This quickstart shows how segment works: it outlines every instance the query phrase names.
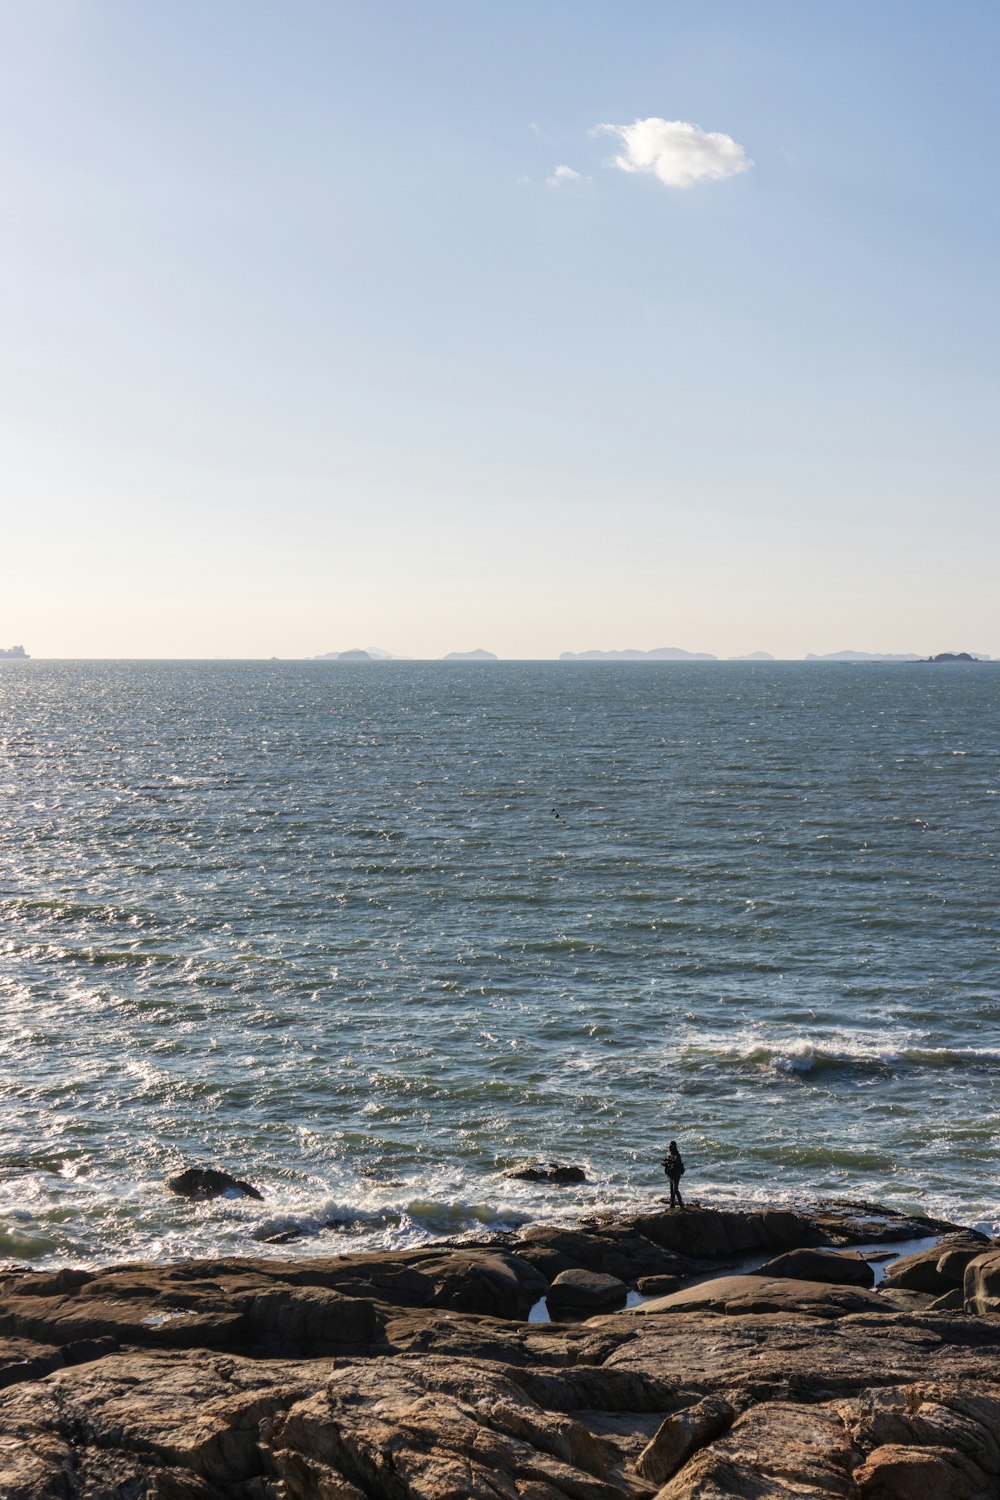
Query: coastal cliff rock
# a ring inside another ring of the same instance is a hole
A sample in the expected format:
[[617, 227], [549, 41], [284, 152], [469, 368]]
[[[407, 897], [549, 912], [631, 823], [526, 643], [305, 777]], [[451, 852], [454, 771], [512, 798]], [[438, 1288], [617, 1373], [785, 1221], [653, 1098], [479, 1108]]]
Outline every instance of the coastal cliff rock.
[[[897, 1309], [895, 1297], [930, 1295], [760, 1273], [710, 1277], [638, 1308], [606, 1312], [577, 1323], [531, 1323], [522, 1309], [538, 1288], [540, 1272], [507, 1246], [435, 1246], [416, 1251], [297, 1260], [222, 1260], [45, 1273], [16, 1270], [0, 1275], [0, 1494], [7, 1500], [481, 1500], [748, 1500], [829, 1500], [996, 1500], [1000, 1476], [1000, 1250], [991, 1245], [964, 1266], [967, 1299], [982, 1300], [986, 1313]], [[635, 1226], [595, 1225], [596, 1256], [622, 1249]], [[762, 1215], [747, 1215], [746, 1236], [757, 1237]], [[968, 1247], [936, 1246], [940, 1258]]]

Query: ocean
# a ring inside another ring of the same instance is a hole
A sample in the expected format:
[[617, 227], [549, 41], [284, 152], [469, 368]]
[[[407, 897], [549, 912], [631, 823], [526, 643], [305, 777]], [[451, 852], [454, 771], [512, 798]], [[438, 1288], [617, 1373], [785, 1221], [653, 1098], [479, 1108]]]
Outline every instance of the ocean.
[[[327, 1254], [656, 1202], [667, 1187], [658, 1160], [675, 1137], [687, 1162], [685, 1193], [702, 1204], [797, 1203], [847, 1196], [999, 1227], [1000, 991], [1000, 667], [922, 665], [183, 662], [0, 662], [0, 1260], [37, 1265], [222, 1253]], [[256, 1184], [265, 1197], [194, 1204], [168, 1193], [164, 1179], [187, 1164], [215, 1165]], [[509, 1180], [505, 1168], [535, 1158], [583, 1165], [587, 1183], [560, 1187]]]

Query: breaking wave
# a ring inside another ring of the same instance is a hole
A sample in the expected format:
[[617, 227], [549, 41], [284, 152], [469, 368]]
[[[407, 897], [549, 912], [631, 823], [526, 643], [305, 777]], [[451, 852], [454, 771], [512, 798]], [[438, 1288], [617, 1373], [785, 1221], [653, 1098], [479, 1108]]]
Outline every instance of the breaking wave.
[[687, 1050], [687, 1058], [703, 1064], [712, 1061], [773, 1074], [809, 1077], [837, 1073], [879, 1076], [889, 1076], [908, 1070], [975, 1070], [987, 1073], [1000, 1072], [1000, 1049], [991, 1048], [931, 1046], [917, 1042], [887, 1042], [843, 1037], [813, 1038], [800, 1036], [783, 1039], [752, 1038], [707, 1048], [702, 1040]]

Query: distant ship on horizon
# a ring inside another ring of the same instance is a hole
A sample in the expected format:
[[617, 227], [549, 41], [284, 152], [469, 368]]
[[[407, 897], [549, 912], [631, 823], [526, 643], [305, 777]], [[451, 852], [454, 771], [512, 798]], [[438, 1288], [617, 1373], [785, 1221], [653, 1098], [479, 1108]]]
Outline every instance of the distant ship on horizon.
[[0, 648], [0, 659], [13, 659], [26, 660], [30, 659], [29, 655], [25, 651], [23, 645], [15, 645], [6, 649]]

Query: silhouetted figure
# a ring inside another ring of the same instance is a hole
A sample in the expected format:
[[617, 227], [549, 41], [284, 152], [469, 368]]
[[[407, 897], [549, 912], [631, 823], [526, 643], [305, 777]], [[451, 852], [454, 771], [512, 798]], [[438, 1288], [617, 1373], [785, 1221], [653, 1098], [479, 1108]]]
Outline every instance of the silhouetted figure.
[[670, 1207], [677, 1207], [683, 1209], [684, 1205], [679, 1186], [680, 1178], [685, 1173], [685, 1167], [680, 1155], [675, 1141], [670, 1141], [667, 1156], [661, 1160], [666, 1174], [670, 1183]]

